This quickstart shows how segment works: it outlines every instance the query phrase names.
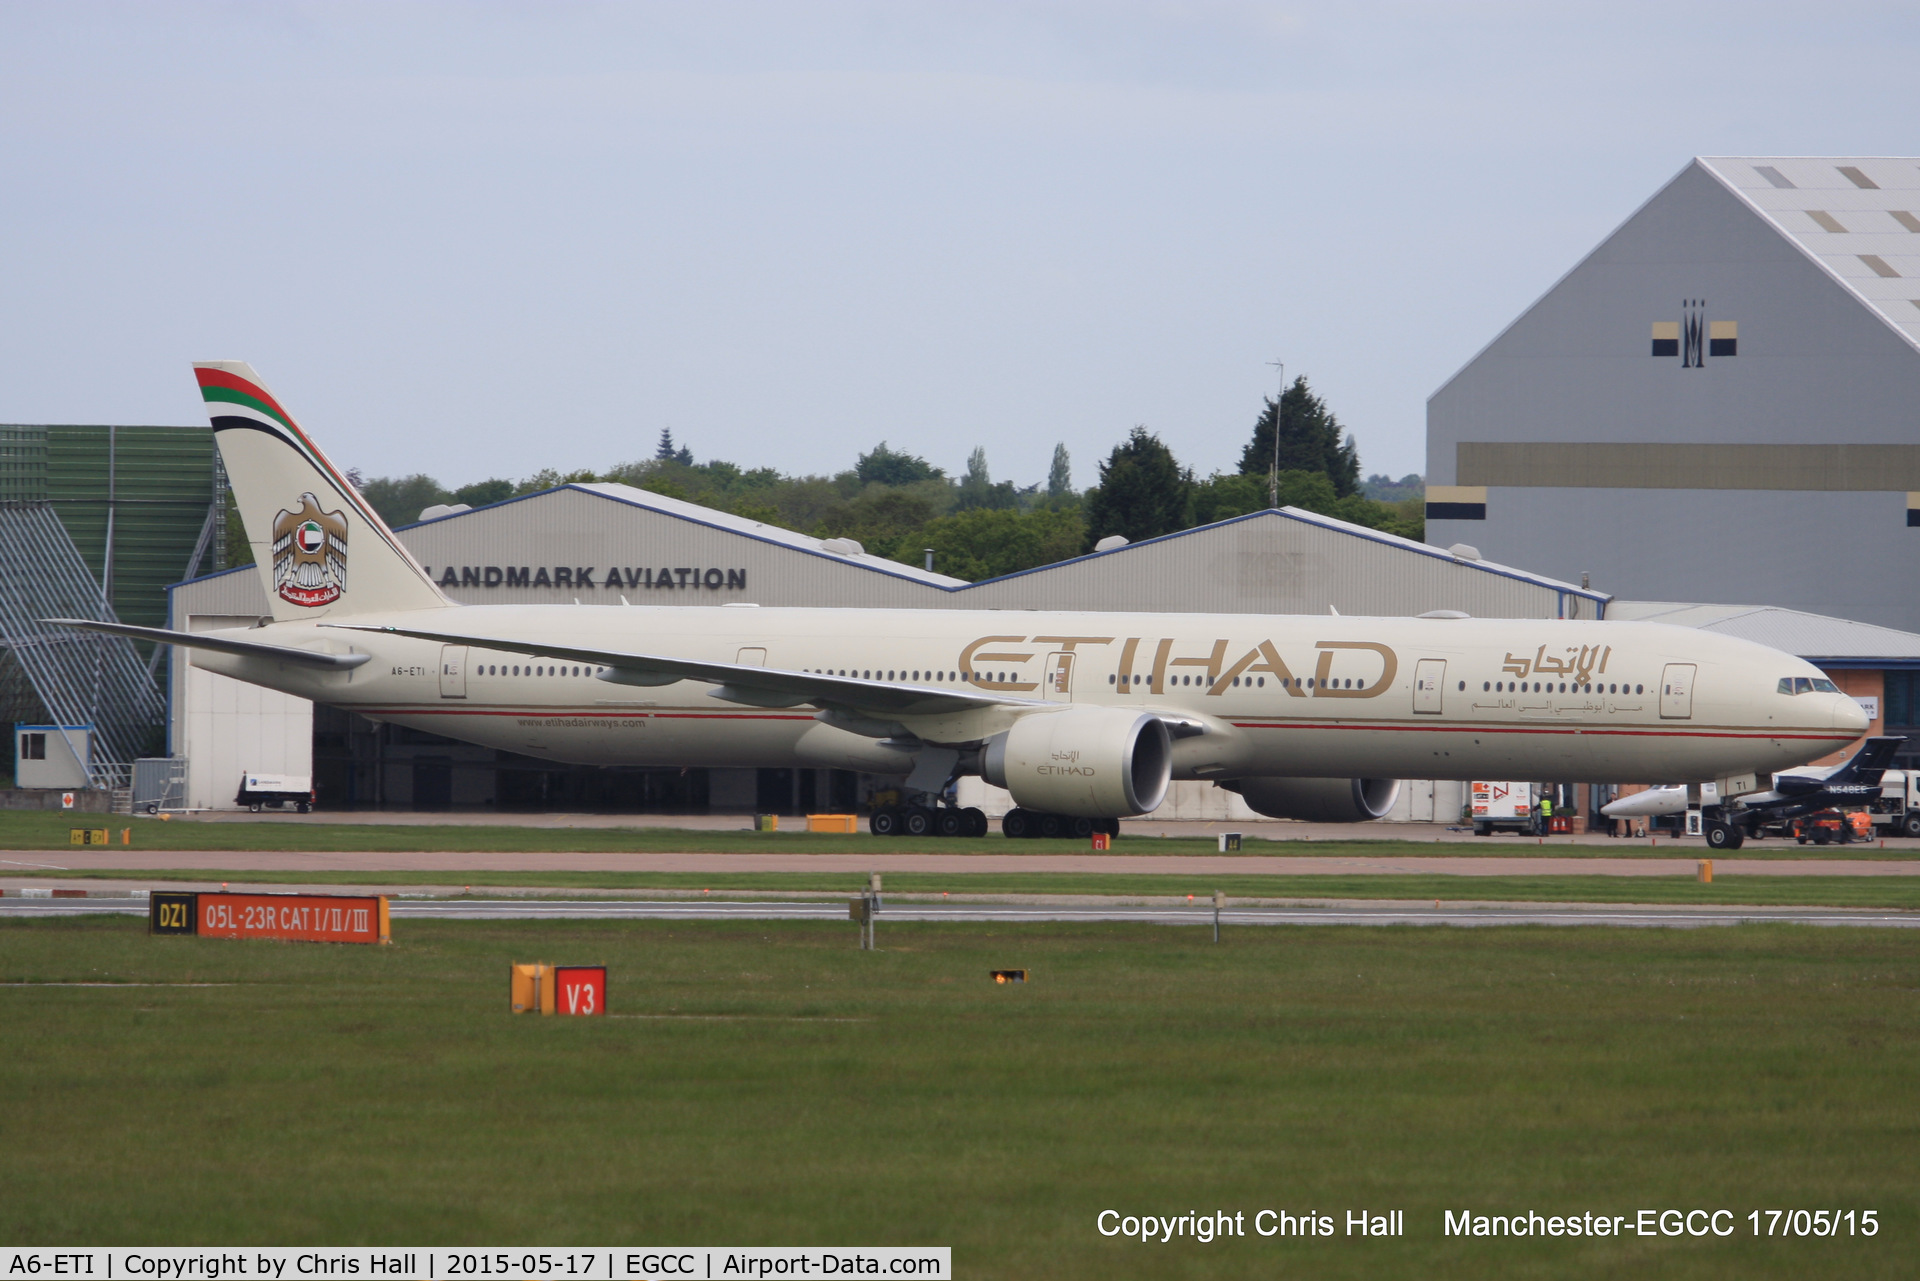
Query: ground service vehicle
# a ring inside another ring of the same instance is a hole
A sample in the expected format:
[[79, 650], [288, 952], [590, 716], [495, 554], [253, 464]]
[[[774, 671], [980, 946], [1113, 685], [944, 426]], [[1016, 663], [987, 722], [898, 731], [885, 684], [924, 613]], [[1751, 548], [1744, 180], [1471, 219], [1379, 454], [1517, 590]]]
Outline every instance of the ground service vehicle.
[[1920, 770], [1887, 770], [1881, 776], [1881, 796], [1869, 803], [1868, 810], [1872, 824], [1888, 834], [1920, 839]]
[[1536, 812], [1534, 785], [1526, 782], [1472, 781], [1470, 787], [1472, 824], [1475, 835], [1486, 836], [1502, 829], [1520, 834], [1537, 834], [1540, 826]]
[[290, 804], [303, 814], [310, 812], [315, 796], [310, 776], [298, 775], [248, 773], [243, 775], [234, 802], [258, 814], [263, 808], [279, 809]]

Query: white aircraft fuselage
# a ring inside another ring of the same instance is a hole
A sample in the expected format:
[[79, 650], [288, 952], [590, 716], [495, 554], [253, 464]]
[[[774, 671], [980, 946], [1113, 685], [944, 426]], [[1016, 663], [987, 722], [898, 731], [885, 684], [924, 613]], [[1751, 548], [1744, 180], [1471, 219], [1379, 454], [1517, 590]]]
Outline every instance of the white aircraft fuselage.
[[1170, 779], [1210, 779], [1234, 787], [1262, 814], [1376, 818], [1390, 802], [1391, 785], [1362, 796], [1362, 780], [1509, 778], [1567, 782], [1706, 781], [1772, 773], [1826, 755], [1866, 732], [1865, 714], [1806, 662], [1745, 641], [1661, 624], [1553, 620], [749, 607], [461, 606], [448, 598], [246, 364], [208, 361], [195, 369], [273, 615], [261, 628], [190, 634], [76, 619], [74, 626], [186, 646], [204, 669], [397, 724], [552, 761], [631, 766], [833, 767], [903, 776], [906, 790], [934, 794], [968, 771], [1006, 787], [1023, 809], [1088, 818], [1152, 812]]
[[[322, 672], [260, 658], [196, 651], [195, 665], [383, 720], [549, 760], [596, 764], [778, 767], [809, 764], [905, 771], [906, 761], [873, 738], [816, 720], [816, 706], [758, 707], [723, 701], [700, 679], [638, 688], [601, 679], [602, 665], [542, 658], [558, 648], [622, 651], [806, 673], [830, 673], [902, 689], [977, 691], [1009, 700], [974, 710], [890, 717], [930, 742], [979, 743], [1022, 717], [1064, 706], [1113, 706], [1200, 722], [1206, 732], [1175, 739], [1173, 777], [1344, 776], [1609, 782], [1763, 774], [1800, 764], [1850, 743], [1866, 728], [1859, 706], [1844, 694], [1779, 695], [1779, 678], [1812, 672], [1810, 664], [1752, 643], [1669, 625], [1552, 620], [710, 607], [530, 606], [476, 606], [275, 625], [226, 634], [286, 646], [371, 655], [360, 667]], [[452, 645], [355, 629], [364, 625], [513, 639], [509, 646]]]

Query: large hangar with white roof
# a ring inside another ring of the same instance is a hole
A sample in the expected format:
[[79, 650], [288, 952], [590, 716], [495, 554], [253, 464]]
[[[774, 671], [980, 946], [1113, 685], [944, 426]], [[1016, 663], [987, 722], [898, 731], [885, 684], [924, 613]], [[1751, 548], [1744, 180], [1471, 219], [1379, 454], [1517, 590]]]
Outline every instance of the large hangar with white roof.
[[1908, 587], [1920, 549], [1920, 159], [1883, 157], [1695, 158], [1436, 392], [1428, 402], [1427, 537], [1438, 545], [1469, 541], [1494, 558], [1560, 577], [1591, 580], [1621, 598], [1768, 604], [1920, 632], [1920, 598]]
[[[618, 484], [576, 484], [403, 527], [397, 535], [451, 598], [466, 603], [874, 607], [994, 610], [1056, 609], [1409, 615], [1448, 610], [1486, 617], [1597, 617], [1606, 595], [1485, 561], [1469, 546], [1447, 551], [1293, 509], [1260, 513], [975, 584], [875, 556], [849, 540], [821, 540]], [[188, 762], [189, 803], [196, 808], [231, 807], [241, 771], [313, 774], [323, 807], [777, 812], [853, 809], [899, 781], [828, 770], [618, 770], [553, 764], [368, 721], [178, 663], [171, 666], [169, 751]], [[259, 572], [249, 567], [180, 583], [170, 591], [170, 625], [190, 631], [246, 625], [269, 614]], [[1249, 818], [1240, 798], [1203, 784], [1177, 784], [1161, 817]], [[992, 796], [968, 797], [992, 812]]]

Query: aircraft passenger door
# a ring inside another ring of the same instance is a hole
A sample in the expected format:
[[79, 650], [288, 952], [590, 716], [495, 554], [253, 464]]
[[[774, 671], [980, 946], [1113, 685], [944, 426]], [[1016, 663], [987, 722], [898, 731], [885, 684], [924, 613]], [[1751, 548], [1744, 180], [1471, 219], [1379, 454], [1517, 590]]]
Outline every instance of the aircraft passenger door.
[[1047, 701], [1072, 702], [1072, 678], [1075, 655], [1069, 651], [1060, 651], [1049, 654], [1041, 693]]
[[439, 676], [440, 695], [444, 698], [466, 698], [466, 674], [467, 646], [446, 645], [442, 647]]
[[1660, 714], [1664, 719], [1686, 719], [1691, 717], [1693, 692], [1696, 664], [1669, 664], [1664, 667], [1661, 687]]
[[1442, 712], [1446, 660], [1422, 659], [1417, 662], [1414, 683], [1413, 710], [1417, 713], [1437, 714]]

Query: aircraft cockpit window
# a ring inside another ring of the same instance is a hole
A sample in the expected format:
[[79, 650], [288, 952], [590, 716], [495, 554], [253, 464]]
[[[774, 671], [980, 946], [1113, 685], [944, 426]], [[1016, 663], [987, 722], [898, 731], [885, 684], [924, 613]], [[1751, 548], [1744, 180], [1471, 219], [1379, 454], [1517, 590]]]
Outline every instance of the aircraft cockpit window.
[[1813, 682], [1811, 678], [1797, 677], [1793, 679], [1795, 695], [1813, 691]]
[[1817, 692], [1834, 693], [1840, 692], [1833, 681], [1821, 678], [1814, 678], [1812, 682], [1813, 689]]

